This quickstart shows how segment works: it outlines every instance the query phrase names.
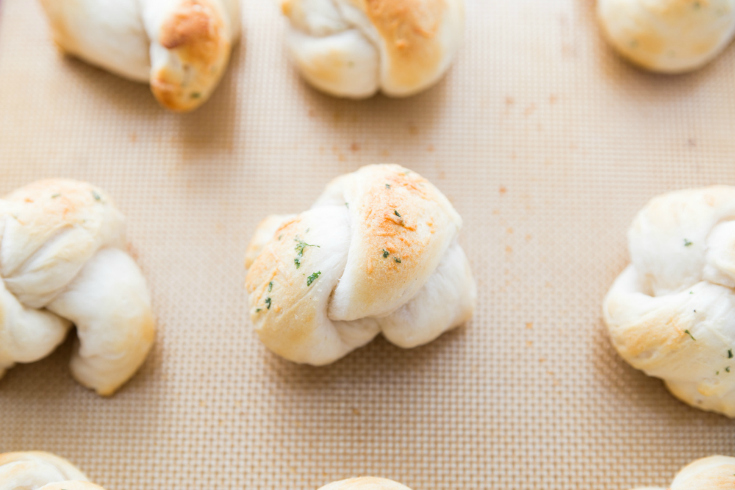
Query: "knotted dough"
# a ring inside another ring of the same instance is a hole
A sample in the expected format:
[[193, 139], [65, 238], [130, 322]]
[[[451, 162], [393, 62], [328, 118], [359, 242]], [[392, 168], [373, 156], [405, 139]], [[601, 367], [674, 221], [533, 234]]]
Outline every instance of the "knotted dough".
[[[669, 490], [731, 490], [735, 489], [735, 458], [722, 456], [713, 456], [695, 461], [684, 468], [680, 471], [669, 488]], [[652, 487], [638, 489], [636, 490], [666, 490]]]
[[679, 73], [694, 70], [714, 59], [731, 41], [735, 32], [735, 0], [598, 0], [598, 17], [605, 35], [614, 48], [623, 56], [638, 65], [649, 70], [666, 73]]
[[320, 490], [411, 490], [411, 489], [394, 481], [380, 478], [368, 477], [361, 477], [334, 482], [319, 489]]
[[126, 251], [124, 218], [104, 192], [90, 184], [68, 180], [45, 180], [26, 186], [0, 200], [0, 357], [0, 376], [16, 363], [34, 362], [50, 354], [64, 339], [73, 323], [76, 327], [81, 346], [76, 348], [71, 361], [72, 374], [80, 383], [102, 395], [110, 395], [131, 377], [144, 361], [153, 343], [155, 330], [148, 289], [140, 269]]
[[153, 93], [161, 105], [173, 111], [189, 111], [198, 107], [210, 97], [227, 67], [232, 46], [240, 34], [240, 0], [40, 0], [50, 21], [56, 44], [65, 52], [121, 76], [135, 81], [149, 83]]
[[468, 320], [474, 311], [477, 289], [467, 259], [457, 240], [462, 221], [446, 197], [430, 183], [415, 173], [396, 165], [372, 165], [333, 180], [311, 209], [298, 215], [272, 216], [261, 223], [248, 251], [246, 266], [251, 319], [260, 338], [269, 349], [291, 361], [316, 365], [329, 364], [368, 342], [381, 332], [389, 340], [400, 347], [409, 348], [430, 342], [447, 330]]
[[87, 477], [70, 462], [51, 453], [36, 451], [31, 452], [17, 452], [0, 454], [0, 490], [105, 490], [99, 486], [89, 482]]
[[464, 0], [281, 0], [282, 10], [290, 22], [287, 40], [287, 45], [292, 57], [305, 79], [316, 88], [335, 96], [355, 98], [366, 98], [381, 90], [387, 95], [399, 97], [413, 95], [436, 83], [447, 70], [462, 40], [464, 25]]
[[636, 217], [628, 233], [629, 246], [632, 264], [618, 277], [604, 301], [604, 319], [610, 331], [614, 345], [622, 357], [636, 368], [665, 381], [668, 388], [676, 397], [693, 406], [735, 418], [735, 187], [720, 186], [673, 192], [654, 198]]

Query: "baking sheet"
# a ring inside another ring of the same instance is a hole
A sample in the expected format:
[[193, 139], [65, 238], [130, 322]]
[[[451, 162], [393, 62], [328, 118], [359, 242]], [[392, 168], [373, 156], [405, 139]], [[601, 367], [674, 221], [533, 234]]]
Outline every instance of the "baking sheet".
[[[645, 74], [620, 61], [599, 39], [591, 0], [516, 0], [510, 3], [469, 0], [466, 44], [447, 78], [431, 91], [403, 101], [379, 97], [363, 102], [335, 100], [309, 89], [289, 66], [282, 44], [283, 22], [273, 2], [244, 0], [244, 37], [218, 92], [199, 112], [182, 116], [164, 112], [143, 85], [131, 83], [56, 53], [37, 1], [3, 0], [0, 22], [0, 193], [37, 179], [58, 176], [89, 180], [108, 190], [128, 217], [129, 237], [151, 286], [159, 323], [158, 344], [141, 372], [113, 399], [102, 399], [75, 384], [69, 374], [70, 341], [43, 362], [13, 368], [0, 383], [0, 450], [43, 449], [68, 457], [108, 490], [165, 487], [289, 489], [313, 490], [330, 481], [364, 473], [396, 479], [417, 490], [471, 488], [622, 489], [645, 484], [667, 485], [677, 470], [692, 459], [716, 453], [735, 455], [735, 422], [695, 410], [671, 398], [660, 382], [630, 368], [613, 352], [600, 319], [601, 299], [627, 260], [625, 232], [636, 211], [654, 195], [668, 190], [719, 183], [735, 184], [735, 48], [728, 49], [716, 62], [691, 76], [667, 77]], [[473, 322], [425, 347], [404, 351], [380, 339], [328, 368], [297, 367], [270, 354], [252, 333], [246, 313], [243, 260], [250, 234], [264, 215], [306, 210], [332, 177], [378, 161], [401, 163], [430, 179], [449, 196], [465, 220], [462, 240], [479, 282], [479, 305]]]

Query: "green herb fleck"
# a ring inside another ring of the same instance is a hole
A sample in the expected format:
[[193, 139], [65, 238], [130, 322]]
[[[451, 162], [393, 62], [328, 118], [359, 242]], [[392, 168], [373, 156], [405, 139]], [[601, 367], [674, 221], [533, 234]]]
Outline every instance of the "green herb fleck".
[[307, 286], [310, 286], [321, 274], [321, 270], [310, 275], [307, 279]]
[[297, 236], [296, 236], [295, 240], [297, 243], [295, 249], [298, 253], [299, 256], [303, 256], [304, 249], [307, 247], [315, 247], [320, 248], [320, 246], [306, 243]]
[[690, 295], [695, 293], [692, 291], [691, 290], [689, 294], [690, 294]]
[[272, 301], [270, 297], [268, 297], [267, 299], [266, 297], [265, 303], [267, 307], [268, 311], [271, 307], [271, 305]]
[[686, 331], [684, 332], [692, 338], [692, 340], [696, 341], [695, 337], [693, 336], [689, 330], [684, 330]]
[[91, 191], [92, 195], [96, 201], [100, 201], [101, 200], [101, 196], [95, 191], [93, 190]]
[[349, 208], [349, 203], [347, 202], [345, 202], [345, 205], [348, 210]]
[[400, 257], [395, 257], [394, 259], [396, 263], [401, 263], [402, 261]]
[[391, 185], [389, 184], [385, 184], [386, 189], [391, 189]]
[[268, 292], [271, 292], [273, 287], [273, 282], [269, 282], [268, 288]]
[[687, 239], [685, 237], [684, 242], [684, 246], [686, 247], [690, 247], [693, 243]]
[[262, 311], [262, 309], [260, 308], [256, 308], [255, 312], [258, 313]]
[[383, 251], [383, 258], [387, 258], [390, 254], [389, 253], [386, 249], [381, 250]]
[[300, 258], [304, 257], [303, 256], [304, 250], [307, 247], [315, 247], [320, 248], [320, 246], [316, 245], [309, 244], [300, 239], [298, 235], [294, 238], [297, 243], [295, 249], [297, 252], [297, 256], [294, 261], [297, 269], [300, 268], [301, 263]]
[[397, 210], [394, 210], [394, 214], [398, 217], [400, 218], [402, 217]]
[[734, 350], [730, 349], [728, 351], [728, 358], [730, 358], [730, 359], [734, 357], [733, 355], [733, 351]]
[[191, 98], [196, 99], [200, 98], [201, 97], [201, 93], [197, 92], [195, 92], [191, 94]]
[[716, 375], [719, 375], [720, 373], [720, 371], [716, 371]]
[[729, 366], [725, 368], [725, 371], [729, 373], [731, 372], [731, 370], [730, 366]]
[[278, 241], [280, 241], [282, 239], [283, 235], [282, 234], [278, 236]]
[[62, 195], [58, 193], [51, 195], [51, 199], [55, 199], [61, 196]]

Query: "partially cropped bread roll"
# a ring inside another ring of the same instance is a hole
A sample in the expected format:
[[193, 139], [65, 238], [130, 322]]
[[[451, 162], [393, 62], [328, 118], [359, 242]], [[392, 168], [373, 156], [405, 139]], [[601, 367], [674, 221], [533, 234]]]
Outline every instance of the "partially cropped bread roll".
[[457, 240], [462, 221], [446, 197], [421, 176], [397, 165], [371, 165], [331, 181], [311, 210], [295, 215], [270, 217], [261, 224], [249, 248], [246, 263], [248, 269], [247, 282], [251, 319], [260, 338], [272, 351], [294, 362], [321, 365], [331, 363], [368, 342], [380, 333], [399, 347], [409, 348], [430, 342], [447, 330], [468, 320], [474, 311], [477, 289], [467, 259]]
[[69, 461], [47, 452], [35, 451], [31, 452], [17, 452], [0, 454], [0, 490], [105, 490], [99, 486], [89, 482], [87, 477]]
[[356, 478], [334, 482], [319, 489], [320, 490], [411, 490], [411, 489], [394, 481], [380, 478], [368, 477], [363, 477], [359, 478]]
[[605, 35], [614, 48], [623, 56], [638, 65], [649, 70], [665, 73], [679, 73], [693, 70], [711, 61], [730, 43], [735, 33], [735, 0], [598, 0], [598, 17]]
[[139, 268], [126, 250], [124, 217], [102, 190], [89, 184], [68, 180], [48, 180], [35, 183], [15, 191], [0, 201], [0, 355], [0, 376], [16, 363], [32, 362], [47, 356], [63, 341], [72, 325], [76, 326], [80, 344], [73, 354], [71, 365], [73, 375], [80, 383], [102, 395], [111, 395], [134, 374], [145, 360], [154, 340], [155, 328], [147, 285]]
[[720, 186], [674, 192], [654, 198], [636, 217], [627, 235], [632, 263], [614, 283], [604, 302], [604, 318], [615, 346], [622, 357], [636, 368], [663, 380], [675, 396], [693, 406], [735, 417], [735, 187]]
[[435, 84], [447, 70], [462, 40], [464, 25], [464, 0], [395, 0], [390, 2], [375, 0], [280, 0], [283, 12], [290, 21], [287, 44], [292, 57], [305, 79], [316, 88], [335, 96], [355, 98], [366, 98], [381, 90], [387, 95], [399, 97], [413, 95]]
[[149, 83], [154, 95], [163, 106], [174, 111], [189, 111], [198, 107], [210, 97], [227, 67], [232, 47], [240, 33], [240, 13], [239, 0], [40, 0], [50, 20], [55, 42], [65, 52], [116, 74], [135, 81]]
[[[735, 458], [722, 456], [713, 456], [695, 461], [684, 468], [678, 474], [669, 488], [669, 490], [731, 490], [735, 489]], [[638, 490], [666, 490], [652, 487], [635, 489]]]

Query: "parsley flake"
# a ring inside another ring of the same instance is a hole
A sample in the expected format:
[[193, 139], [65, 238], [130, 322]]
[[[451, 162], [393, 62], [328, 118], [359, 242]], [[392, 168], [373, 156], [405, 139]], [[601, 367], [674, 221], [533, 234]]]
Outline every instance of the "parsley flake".
[[734, 350], [730, 349], [728, 351], [728, 358], [731, 359], [735, 356], [733, 356], [733, 351]]
[[318, 278], [321, 274], [321, 270], [310, 275], [307, 279], [307, 286], [310, 286], [314, 281], [318, 279]]
[[269, 282], [268, 288], [268, 292], [271, 292], [273, 287], [273, 282]]
[[684, 242], [684, 246], [686, 247], [690, 247], [693, 243], [687, 239], [685, 237]]
[[267, 306], [268, 311], [271, 307], [272, 300], [269, 296], [268, 298], [266, 298], [265, 303]]
[[396, 263], [401, 263], [402, 261], [400, 257], [395, 257], [394, 259]]
[[729, 366], [725, 368], [725, 371], [729, 373], [731, 372], [731, 370], [730, 366]]
[[400, 218], [402, 217], [397, 210], [394, 210], [394, 214], [398, 217]]
[[298, 235], [294, 238], [297, 243], [295, 249], [297, 253], [297, 257], [294, 260], [297, 270], [302, 265], [300, 260], [303, 256], [305, 248], [308, 247], [315, 247], [320, 248], [320, 245], [315, 245], [309, 244], [300, 239]]
[[385, 184], [386, 189], [391, 189], [391, 185], [389, 184]]
[[696, 341], [696, 339], [689, 330], [685, 330], [685, 333], [691, 337], [692, 339], [692, 340]]
[[61, 196], [62, 195], [58, 193], [51, 195], [51, 199], [55, 199]]
[[383, 254], [383, 258], [387, 258], [390, 255], [389, 252], [385, 249], [382, 250]]
[[100, 201], [101, 200], [101, 196], [95, 191], [93, 190], [91, 191], [92, 195], [96, 201]]

